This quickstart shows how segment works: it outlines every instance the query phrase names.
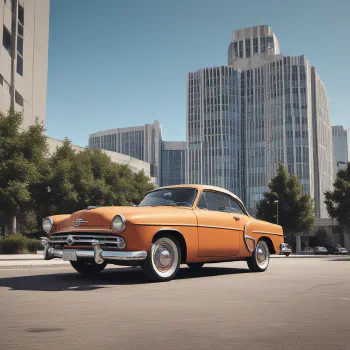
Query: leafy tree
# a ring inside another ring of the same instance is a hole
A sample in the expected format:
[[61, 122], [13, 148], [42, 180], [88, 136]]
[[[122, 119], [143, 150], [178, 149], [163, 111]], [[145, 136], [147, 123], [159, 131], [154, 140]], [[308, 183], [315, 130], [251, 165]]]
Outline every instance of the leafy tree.
[[338, 171], [336, 179], [333, 185], [333, 190], [325, 192], [325, 201], [326, 207], [330, 217], [334, 218], [338, 221], [339, 225], [343, 227], [350, 234], [350, 162], [348, 162], [346, 168], [342, 169]]
[[46, 139], [43, 126], [37, 122], [24, 131], [20, 130], [22, 115], [11, 108], [6, 116], [0, 114], [0, 220], [4, 220], [18, 216], [22, 219], [25, 231], [31, 231], [35, 225], [34, 214], [39, 225], [42, 217], [53, 214], [70, 213], [85, 208], [90, 205], [129, 205], [140, 202], [146, 192], [154, 188], [143, 171], [135, 174], [128, 165], [113, 163], [110, 158], [100, 149], [87, 149], [79, 153], [74, 151], [69, 140], [65, 139], [62, 146], [50, 157], [48, 156]]
[[66, 139], [62, 145], [51, 158], [51, 166], [50, 174], [42, 184], [40, 198], [42, 198], [42, 203], [40, 213], [44, 216], [52, 214], [69, 213], [85, 208], [91, 205], [130, 205], [141, 200], [146, 192], [155, 187], [149, 182], [149, 178], [142, 172], [134, 174], [128, 165], [113, 163], [108, 155], [99, 149], [87, 149], [78, 153], [73, 150], [70, 140]]
[[[264, 198], [257, 203], [257, 215], [260, 219], [275, 223], [276, 223], [276, 214], [277, 210], [276, 206], [278, 205], [279, 216], [279, 224], [283, 227], [285, 232], [290, 233], [306, 233], [310, 232], [314, 225], [315, 219], [315, 215], [311, 196], [307, 193], [303, 193], [303, 188], [297, 176], [293, 174], [289, 176], [287, 169], [280, 163], [277, 174], [270, 182], [268, 186], [270, 191], [263, 194]], [[273, 203], [278, 199], [278, 204]]]
[[[43, 176], [41, 169], [46, 160], [47, 145], [43, 125], [38, 123], [38, 120], [26, 130], [22, 131], [20, 129], [22, 121], [22, 113], [16, 112], [12, 106], [6, 116], [0, 113], [0, 210], [7, 217], [12, 217], [12, 223], [17, 215], [30, 209], [34, 205], [31, 190], [33, 186], [41, 181]], [[9, 228], [13, 231], [13, 226]]]

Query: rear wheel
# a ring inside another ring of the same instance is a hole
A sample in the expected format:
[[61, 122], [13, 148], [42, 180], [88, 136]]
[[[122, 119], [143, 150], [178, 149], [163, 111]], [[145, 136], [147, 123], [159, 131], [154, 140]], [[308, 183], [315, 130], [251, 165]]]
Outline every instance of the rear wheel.
[[98, 275], [102, 270], [106, 267], [107, 263], [99, 264], [97, 264], [94, 262], [83, 260], [77, 261], [70, 261], [71, 264], [74, 269], [85, 276], [89, 276], [90, 277]]
[[178, 272], [180, 266], [181, 258], [181, 250], [177, 240], [170, 235], [169, 235], [158, 238], [155, 242], [152, 243], [151, 247], [150, 252], [147, 257], [143, 262], [142, 266], [148, 278], [152, 281], [157, 282], [168, 281], [174, 278]]
[[204, 263], [187, 263], [188, 267], [190, 267], [192, 269], [199, 269], [203, 267]]
[[268, 246], [265, 241], [261, 240], [257, 242], [257, 244], [255, 249], [250, 258], [248, 258], [247, 262], [249, 269], [253, 272], [262, 272], [266, 270], [269, 264], [270, 254]]

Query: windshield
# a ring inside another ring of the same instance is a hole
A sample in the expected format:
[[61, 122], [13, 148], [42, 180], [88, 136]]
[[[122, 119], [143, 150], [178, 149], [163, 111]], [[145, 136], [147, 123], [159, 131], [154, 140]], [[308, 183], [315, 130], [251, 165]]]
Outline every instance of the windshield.
[[138, 206], [177, 206], [192, 207], [197, 194], [197, 190], [192, 188], [169, 188], [167, 189], [162, 189], [150, 192], [144, 198]]

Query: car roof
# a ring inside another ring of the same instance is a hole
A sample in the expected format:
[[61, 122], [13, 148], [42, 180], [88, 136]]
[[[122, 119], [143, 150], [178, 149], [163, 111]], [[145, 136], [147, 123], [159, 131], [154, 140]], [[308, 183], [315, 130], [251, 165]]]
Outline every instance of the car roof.
[[237, 196], [233, 193], [221, 187], [208, 185], [198, 184], [183, 184], [179, 185], [172, 185], [168, 186], [158, 187], [151, 191], [150, 192], [162, 189], [177, 188], [192, 188], [196, 189], [200, 192], [204, 190], [208, 190], [220, 192], [228, 195], [232, 197], [238, 201], [244, 209], [246, 215], [250, 216], [242, 200]]
[[162, 189], [173, 188], [194, 188], [200, 191], [206, 190], [210, 190], [224, 193], [229, 195], [240, 201], [243, 204], [242, 200], [237, 196], [233, 193], [221, 187], [208, 185], [196, 184], [183, 184], [179, 185], [175, 185], [159, 187], [151, 191]]

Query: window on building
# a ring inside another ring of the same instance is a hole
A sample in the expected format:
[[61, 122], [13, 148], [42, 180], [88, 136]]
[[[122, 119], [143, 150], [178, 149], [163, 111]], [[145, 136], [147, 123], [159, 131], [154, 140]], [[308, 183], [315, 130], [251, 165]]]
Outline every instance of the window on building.
[[5, 26], [3, 26], [3, 45], [4, 47], [8, 52], [11, 56], [11, 34]]
[[239, 41], [239, 58], [243, 58], [243, 41]]
[[273, 49], [274, 47], [273, 37], [271, 36], [270, 36], [266, 38], [267, 48], [269, 49]]
[[23, 60], [22, 55], [21, 57], [18, 53], [17, 56], [17, 73], [21, 75], [22, 77], [23, 75]]
[[258, 38], [254, 38], [253, 41], [253, 54], [258, 54]]
[[23, 98], [21, 94], [19, 94], [16, 90], [15, 92], [15, 102], [19, 105], [23, 107]]
[[234, 57], [237, 58], [238, 56], [238, 42], [234, 42], [233, 47]]
[[265, 37], [261, 37], [260, 40], [260, 52], [263, 53], [265, 52]]
[[23, 39], [22, 37], [18, 35], [17, 40], [17, 51], [22, 57], [23, 55]]
[[245, 43], [246, 53], [246, 57], [250, 57], [251, 55], [251, 41], [250, 39], [246, 39]]
[[21, 24], [24, 25], [24, 8], [20, 5], [18, 5], [18, 19]]
[[18, 23], [18, 35], [21, 35], [23, 38], [23, 25], [20, 23]]

